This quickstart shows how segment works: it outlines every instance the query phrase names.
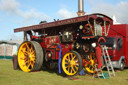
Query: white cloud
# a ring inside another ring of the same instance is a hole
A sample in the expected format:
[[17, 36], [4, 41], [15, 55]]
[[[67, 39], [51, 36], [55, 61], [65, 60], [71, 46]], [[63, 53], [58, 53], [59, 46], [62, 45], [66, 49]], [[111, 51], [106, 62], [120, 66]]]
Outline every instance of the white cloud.
[[0, 5], [0, 9], [4, 11], [6, 11], [10, 14], [16, 14], [18, 10], [18, 6], [19, 8], [20, 4], [14, 0], [1, 0]]
[[71, 12], [65, 8], [60, 9], [57, 13], [58, 17], [62, 19], [65, 19], [74, 17], [78, 16], [75, 14], [77, 13]]
[[9, 15], [11, 16], [12, 15], [17, 16], [23, 19], [22, 20], [21, 22], [24, 23], [29, 23], [33, 22], [37, 20], [39, 21], [44, 20], [52, 20], [50, 19], [52, 18], [47, 15], [41, 12], [39, 12], [32, 8], [28, 10], [24, 11], [20, 9], [21, 5], [20, 3], [19, 3], [15, 0], [1, 0], [0, 3], [0, 10], [1, 10], [5, 12]]
[[103, 0], [86, 0], [86, 3], [87, 1], [89, 5], [93, 6], [99, 3], [103, 3]]
[[23, 40], [23, 35], [22, 37], [23, 33], [18, 33], [16, 34], [9, 34], [9, 36], [5, 39], [8, 40]]
[[119, 3], [115, 5], [103, 2], [105, 1], [103, 0], [87, 0], [88, 2], [92, 7], [93, 8], [89, 11], [92, 13], [102, 13], [111, 17], [112, 18], [114, 14], [116, 16], [117, 22], [124, 24], [128, 24], [128, 18], [127, 20], [128, 16], [128, 12], [127, 8], [128, 6], [128, 2], [124, 1], [122, 1]]
[[[24, 24], [24, 23], [28, 24], [32, 24], [36, 22], [34, 21], [39, 21], [39, 22], [44, 20], [49, 21], [51, 20], [51, 17], [50, 17], [45, 14], [41, 12], [39, 12], [34, 9], [31, 9], [27, 11], [20, 11], [19, 10], [18, 15], [22, 17], [23, 19], [20, 23]], [[37, 22], [36, 24], [38, 24]]]

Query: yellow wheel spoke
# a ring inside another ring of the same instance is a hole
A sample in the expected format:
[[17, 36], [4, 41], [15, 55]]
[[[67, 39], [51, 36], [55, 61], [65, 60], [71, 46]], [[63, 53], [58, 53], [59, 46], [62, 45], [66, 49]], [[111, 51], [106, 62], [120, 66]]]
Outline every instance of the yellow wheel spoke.
[[21, 52], [25, 54], [26, 53], [27, 55], [28, 52], [24, 50], [25, 51], [21, 50]]
[[35, 60], [35, 56], [33, 56], [29, 59], [33, 61]]
[[30, 48], [29, 52], [30, 51], [31, 52], [33, 50], [32, 45], [31, 43]]
[[30, 49], [29, 44], [26, 44], [27, 52], [28, 53], [30, 53]]
[[70, 54], [73, 59], [73, 53]]
[[70, 59], [70, 55], [68, 55], [68, 61], [72, 60]]
[[31, 64], [32, 69], [34, 66], [34, 64]]
[[33, 50], [32, 49], [31, 54], [32, 56], [34, 54], [35, 56], [35, 51]]
[[21, 50], [21, 51], [24, 55], [25, 56], [29, 54], [27, 51], [25, 51]]
[[90, 69], [93, 70], [93, 67]]
[[25, 64], [29, 63], [27, 62], [29, 61], [25, 61]]
[[73, 72], [71, 67], [71, 74]]
[[29, 50], [31, 54], [34, 54], [35, 52], [32, 46], [31, 46], [30, 50]]
[[78, 70], [78, 67], [77, 66], [73, 66], [77, 69], [75, 70]]
[[31, 63], [32, 69], [34, 66], [34, 62], [32, 60]]
[[76, 57], [77, 56], [73, 56], [72, 60], [74, 60]]
[[68, 62], [65, 62], [65, 64], [68, 64]]
[[69, 59], [65, 58], [65, 61], [66, 59], [69, 63], [70, 61], [70, 59], [68, 58]]
[[93, 71], [95, 68], [95, 66], [93, 66]]
[[28, 43], [24, 44], [26, 45], [27, 49], [30, 49], [28, 45]]
[[71, 67], [68, 67], [68, 73], [70, 68]]
[[64, 59], [68, 61], [68, 59], [66, 58]]
[[89, 67], [91, 71], [91, 66], [89, 66]]
[[32, 62], [35, 62], [35, 59], [31, 60], [33, 59], [29, 60]]
[[71, 55], [71, 60], [74, 58], [73, 53]]
[[31, 64], [30, 61], [27, 66], [29, 68]]
[[65, 66], [65, 68], [69, 68], [71, 66], [67, 65], [69, 66]]
[[72, 70], [75, 72], [74, 66], [73, 68], [72, 66]]

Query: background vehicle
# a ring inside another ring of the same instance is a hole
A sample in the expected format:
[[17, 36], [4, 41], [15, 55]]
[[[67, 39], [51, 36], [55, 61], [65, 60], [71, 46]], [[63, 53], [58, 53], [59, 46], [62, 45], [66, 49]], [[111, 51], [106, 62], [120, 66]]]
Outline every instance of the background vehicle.
[[127, 41], [128, 37], [128, 33], [127, 35], [128, 31], [128, 25], [126, 24], [119, 24], [117, 25], [111, 25], [111, 26], [108, 36], [109, 37], [113, 38], [113, 41], [109, 40], [112, 44], [113, 42], [113, 46], [110, 50], [109, 48], [109, 54], [111, 57], [111, 58], [113, 65], [114, 68], [120, 68], [118, 69], [123, 70], [125, 66], [128, 66], [128, 52], [127, 54], [128, 47], [127, 49], [128, 39]]

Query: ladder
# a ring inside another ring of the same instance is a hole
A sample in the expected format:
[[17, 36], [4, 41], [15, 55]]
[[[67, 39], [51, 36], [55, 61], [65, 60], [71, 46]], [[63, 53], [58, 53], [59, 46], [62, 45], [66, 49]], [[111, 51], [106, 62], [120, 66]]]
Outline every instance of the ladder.
[[96, 77], [106, 79], [103, 73], [102, 69], [97, 69], [97, 65], [99, 64], [96, 64], [95, 67], [95, 74], [94, 72], [93, 77]]
[[106, 64], [107, 70], [110, 77], [113, 75], [114, 76], [115, 76], [115, 72], [113, 67], [112, 64], [108, 51], [106, 45], [101, 45], [104, 59]]

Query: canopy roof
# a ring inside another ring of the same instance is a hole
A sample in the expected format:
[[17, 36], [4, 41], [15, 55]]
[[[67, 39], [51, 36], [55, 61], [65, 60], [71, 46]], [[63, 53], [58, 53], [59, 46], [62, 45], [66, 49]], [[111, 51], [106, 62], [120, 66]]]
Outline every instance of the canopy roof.
[[109, 17], [103, 14], [95, 13], [96, 14], [92, 14], [79, 17], [72, 18], [63, 20], [59, 20], [59, 21], [52, 22], [41, 24], [34, 25], [30, 26], [23, 27], [14, 29], [14, 32], [28, 31], [33, 30], [38, 30], [47, 28], [51, 28], [59, 26], [71, 24], [76, 23], [87, 21], [89, 21], [91, 19], [97, 20], [98, 19], [102, 21], [105, 21], [111, 24], [113, 24], [113, 20]]

